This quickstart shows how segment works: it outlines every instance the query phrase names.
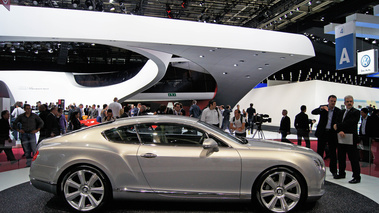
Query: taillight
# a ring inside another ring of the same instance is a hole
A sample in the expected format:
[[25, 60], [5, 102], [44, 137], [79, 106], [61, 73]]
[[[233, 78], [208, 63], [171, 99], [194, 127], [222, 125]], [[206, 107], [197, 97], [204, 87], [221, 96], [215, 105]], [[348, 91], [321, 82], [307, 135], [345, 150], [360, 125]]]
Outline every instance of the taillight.
[[35, 161], [38, 155], [39, 155], [39, 151], [37, 149], [37, 151], [34, 155], [32, 159], [32, 161]]

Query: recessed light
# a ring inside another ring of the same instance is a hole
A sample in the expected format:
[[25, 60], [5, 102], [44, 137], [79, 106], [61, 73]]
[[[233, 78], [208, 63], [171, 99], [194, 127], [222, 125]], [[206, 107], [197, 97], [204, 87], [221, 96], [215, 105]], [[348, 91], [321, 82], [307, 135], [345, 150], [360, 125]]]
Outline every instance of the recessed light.
[[215, 51], [215, 49], [211, 49], [208, 51], [213, 52]]
[[202, 58], [206, 57], [203, 55], [198, 56], [201, 58]]
[[226, 72], [221, 73], [225, 75], [229, 73]]
[[258, 67], [258, 70], [263, 70], [263, 68], [262, 67]]
[[239, 65], [237, 64], [232, 65], [236, 67]]
[[243, 60], [239, 60], [239, 62], [244, 63], [242, 62], [246, 62]]
[[269, 66], [269, 64], [265, 64], [265, 66]]
[[250, 78], [250, 75], [246, 75], [245, 78]]
[[254, 53], [254, 56], [258, 56], [257, 52], [255, 55]]
[[280, 57], [281, 60], [282, 58], [282, 60], [286, 58], [284, 57]]

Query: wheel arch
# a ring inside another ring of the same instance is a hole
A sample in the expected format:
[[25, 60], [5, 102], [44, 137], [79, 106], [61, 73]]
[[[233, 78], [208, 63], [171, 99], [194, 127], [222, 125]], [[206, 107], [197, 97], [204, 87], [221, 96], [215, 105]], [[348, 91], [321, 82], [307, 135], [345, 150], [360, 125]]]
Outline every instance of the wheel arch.
[[290, 170], [298, 175], [303, 183], [305, 187], [304, 186], [305, 193], [304, 193], [301, 195], [306, 197], [303, 199], [307, 200], [308, 196], [308, 187], [307, 182], [303, 174], [295, 168], [287, 165], [275, 165], [277, 166], [273, 166], [266, 169], [259, 174], [254, 181], [254, 182], [251, 188], [251, 199], [254, 199], [254, 193], [256, 189], [260, 179], [261, 179], [263, 175], [267, 173], [268, 171], [276, 169], [286, 169]]
[[61, 195], [62, 190], [62, 182], [66, 175], [72, 170], [77, 167], [84, 166], [92, 167], [100, 172], [104, 179], [106, 179], [109, 184], [109, 187], [111, 191], [110, 195], [112, 200], [113, 196], [113, 190], [112, 183], [106, 172], [105, 172], [99, 167], [93, 164], [89, 163], [76, 163], [74, 164], [69, 166], [62, 171], [59, 176], [57, 182], [56, 187], [57, 185], [57, 195]]

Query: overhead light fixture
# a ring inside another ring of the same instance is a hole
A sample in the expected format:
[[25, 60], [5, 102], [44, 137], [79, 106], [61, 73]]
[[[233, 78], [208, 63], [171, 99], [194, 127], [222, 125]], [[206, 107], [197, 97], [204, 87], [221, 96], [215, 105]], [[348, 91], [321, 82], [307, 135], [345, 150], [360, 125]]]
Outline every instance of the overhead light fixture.
[[14, 47], [12, 46], [10, 49], [10, 50], [12, 54], [16, 53], [16, 51]]
[[72, 4], [73, 8], [77, 8], [80, 3], [80, 0], [72, 0]]
[[120, 7], [121, 11], [126, 12], [126, 7], [123, 2], [122, 4], [121, 2]]
[[85, 3], [85, 7], [86, 5], [87, 9], [92, 10], [94, 9], [94, 5], [92, 1], [93, 0], [86, 0]]
[[198, 56], [201, 58], [202, 58], [206, 57], [203, 55]]
[[226, 72], [221, 73], [225, 75], [229, 73]]
[[96, 7], [95, 7], [97, 11], [103, 11], [104, 9], [103, 8], [103, 4], [102, 0], [100, 0], [96, 3]]
[[374, 40], [373, 39], [372, 44], [376, 44], [377, 42], [378, 41]]
[[237, 64], [232, 65], [235, 67], [236, 67], [239, 65]]
[[263, 68], [262, 67], [258, 67], [258, 70], [263, 70]]
[[109, 8], [111, 8], [109, 10], [113, 12], [114, 10], [115, 12], [115, 8], [114, 4], [109, 4]]
[[171, 8], [169, 4], [166, 4], [166, 11], [168, 18], [173, 18], [173, 16]]
[[250, 77], [250, 75], [246, 75], [245, 78], [249, 79]]

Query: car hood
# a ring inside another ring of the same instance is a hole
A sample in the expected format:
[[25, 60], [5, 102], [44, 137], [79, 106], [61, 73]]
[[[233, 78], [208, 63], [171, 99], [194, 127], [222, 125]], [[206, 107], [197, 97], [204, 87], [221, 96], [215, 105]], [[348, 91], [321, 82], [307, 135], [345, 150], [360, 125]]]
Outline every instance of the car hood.
[[313, 150], [306, 147], [295, 145], [291, 143], [281, 142], [269, 140], [257, 139], [246, 139], [248, 140], [248, 144], [246, 144], [249, 149], [270, 149], [285, 150], [289, 150], [307, 153], [310, 154], [315, 154], [315, 152]]

